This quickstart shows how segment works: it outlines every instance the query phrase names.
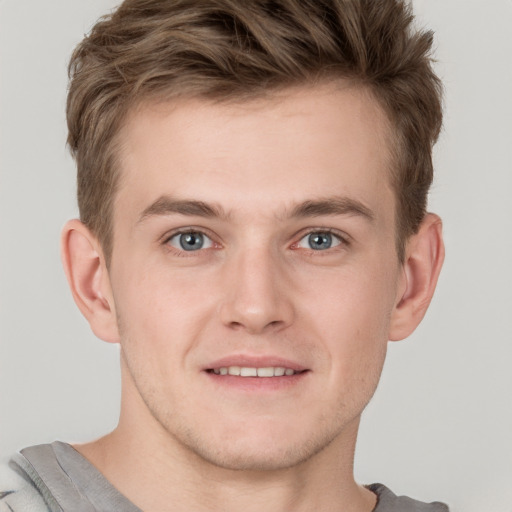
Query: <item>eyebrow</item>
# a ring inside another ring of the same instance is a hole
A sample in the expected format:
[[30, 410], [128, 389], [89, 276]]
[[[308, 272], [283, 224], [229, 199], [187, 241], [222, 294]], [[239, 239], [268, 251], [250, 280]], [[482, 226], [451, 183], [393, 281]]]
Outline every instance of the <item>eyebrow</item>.
[[[375, 216], [371, 209], [358, 200], [342, 196], [329, 197], [313, 200], [307, 200], [293, 207], [284, 217], [295, 218], [302, 218], [335, 215], [355, 215], [365, 218], [370, 221], [374, 220]], [[149, 217], [176, 214], [187, 216], [194, 216], [208, 218], [214, 218], [227, 219], [231, 216], [220, 205], [213, 203], [207, 203], [202, 201], [182, 199], [177, 199], [170, 196], [161, 196], [143, 211], [139, 218], [138, 223], [142, 222]]]
[[299, 218], [329, 215], [354, 215], [363, 217], [370, 221], [374, 220], [375, 216], [371, 209], [358, 200], [342, 196], [337, 196], [314, 200], [308, 200], [295, 206], [292, 210], [290, 216], [293, 218]]
[[161, 196], [141, 213], [138, 222], [140, 223], [149, 217], [176, 214], [191, 216], [220, 218], [227, 219], [229, 216], [220, 205], [217, 205], [194, 200], [182, 200], [173, 198], [169, 196]]

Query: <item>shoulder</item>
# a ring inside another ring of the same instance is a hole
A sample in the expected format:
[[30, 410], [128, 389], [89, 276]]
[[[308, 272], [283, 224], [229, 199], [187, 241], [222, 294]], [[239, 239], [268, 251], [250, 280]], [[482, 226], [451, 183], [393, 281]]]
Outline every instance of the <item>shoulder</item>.
[[42, 496], [34, 484], [20, 468], [16, 463], [16, 455], [10, 461], [3, 459], [0, 462], [0, 512], [50, 512]]
[[370, 490], [376, 494], [378, 498], [377, 505], [373, 512], [449, 512], [448, 506], [443, 503], [439, 502], [426, 503], [418, 501], [406, 496], [398, 496], [385, 486], [377, 483], [365, 486]]

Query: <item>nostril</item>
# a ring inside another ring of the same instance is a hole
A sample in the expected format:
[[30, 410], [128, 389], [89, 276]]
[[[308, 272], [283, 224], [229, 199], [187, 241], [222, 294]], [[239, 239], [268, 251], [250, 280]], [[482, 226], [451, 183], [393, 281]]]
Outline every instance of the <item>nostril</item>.
[[234, 321], [232, 321], [231, 323], [230, 321], [229, 327], [230, 327], [235, 330], [240, 330], [244, 329], [244, 325], [242, 323]]

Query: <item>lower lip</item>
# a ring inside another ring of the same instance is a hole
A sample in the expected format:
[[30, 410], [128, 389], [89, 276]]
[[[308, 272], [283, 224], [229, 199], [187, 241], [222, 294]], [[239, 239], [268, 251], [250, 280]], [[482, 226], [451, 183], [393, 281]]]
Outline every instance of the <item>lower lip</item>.
[[208, 377], [217, 385], [230, 389], [242, 391], [254, 392], [275, 391], [287, 389], [296, 386], [306, 378], [310, 371], [304, 371], [290, 376], [272, 377], [244, 377], [229, 375], [219, 375], [212, 372], [205, 372]]

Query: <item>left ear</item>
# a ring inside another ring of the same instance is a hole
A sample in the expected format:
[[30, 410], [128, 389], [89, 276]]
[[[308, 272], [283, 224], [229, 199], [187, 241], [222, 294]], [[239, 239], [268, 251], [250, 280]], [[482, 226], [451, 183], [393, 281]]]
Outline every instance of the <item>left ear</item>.
[[423, 221], [417, 233], [411, 237], [407, 243], [406, 249], [405, 260], [402, 266], [402, 275], [396, 302], [391, 318], [389, 337], [390, 341], [397, 341], [405, 338], [413, 332], [424, 317], [433, 296], [439, 275], [444, 259], [444, 245], [442, 235], [442, 221], [437, 215], [428, 213]]

